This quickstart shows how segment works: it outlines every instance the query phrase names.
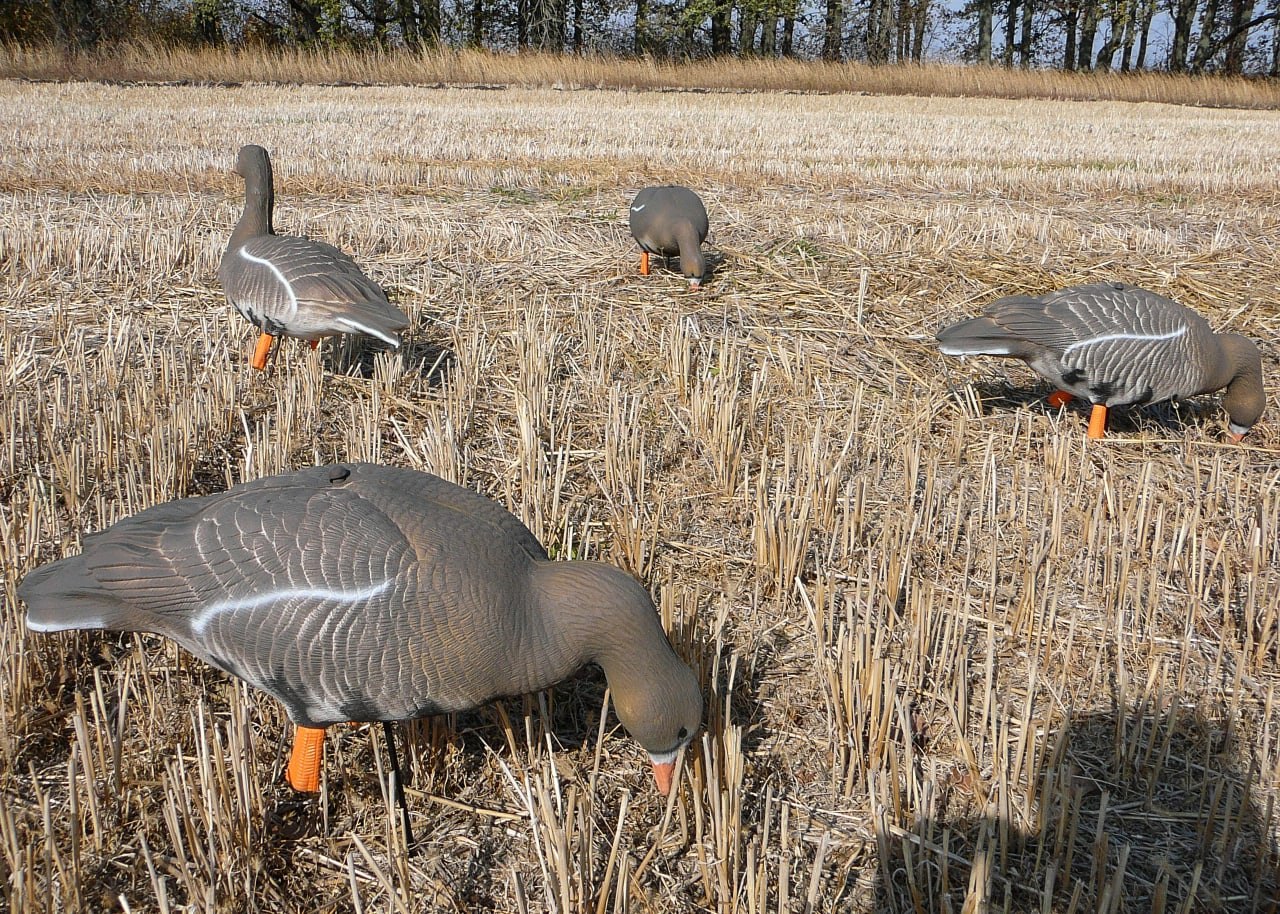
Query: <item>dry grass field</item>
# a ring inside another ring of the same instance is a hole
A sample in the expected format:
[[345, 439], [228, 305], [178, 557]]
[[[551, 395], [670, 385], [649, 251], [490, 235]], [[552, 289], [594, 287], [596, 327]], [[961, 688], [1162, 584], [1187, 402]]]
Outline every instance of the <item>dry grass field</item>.
[[[150, 87], [4, 82], [0, 93], [0, 685], [0, 907], [15, 912], [913, 912], [1275, 912], [1280, 884], [1280, 174], [1280, 113], [1094, 102], [404, 88]], [[407, 727], [410, 805], [420, 852], [405, 854], [376, 727], [333, 728], [320, 801], [298, 804], [279, 776], [292, 729], [279, 706], [153, 636], [28, 634], [14, 588], [27, 569], [77, 549], [80, 536], [154, 503], [326, 460], [374, 460], [433, 471], [499, 500], [560, 556], [598, 557], [627, 567], [650, 587], [678, 650], [701, 676], [707, 725], [686, 753], [670, 804], [654, 793], [645, 757], [608, 711], [603, 676], [591, 669], [547, 693]], [[1084, 410], [1046, 407], [1047, 388], [1020, 364], [940, 358], [932, 333], [997, 296], [1108, 277], [1165, 292], [1263, 345], [1270, 411], [1242, 447], [1229, 444], [1215, 397], [1116, 415], [1107, 440], [1086, 444]], [[287, 344], [268, 374], [247, 368], [253, 332], [224, 302], [214, 271], [243, 196], [233, 157], [242, 142], [263, 143], [276, 159], [278, 227], [349, 249], [414, 320], [406, 346], [391, 354], [376, 343]], [[671, 270], [640, 278], [624, 214], [638, 187], [675, 180], [699, 189], [712, 216], [715, 277], [696, 294]]]
[[331, 49], [194, 47], [125, 43], [88, 52], [70, 52], [51, 46], [0, 45], [0, 78], [230, 85], [257, 82], [288, 84], [531, 87], [564, 89], [603, 88], [638, 90], [841, 92], [900, 95], [1130, 101], [1245, 108], [1280, 108], [1280, 80], [1146, 72], [1076, 72], [938, 63], [876, 66], [854, 61], [834, 62], [793, 58], [713, 58], [689, 60], [586, 54], [509, 53], [480, 50]]

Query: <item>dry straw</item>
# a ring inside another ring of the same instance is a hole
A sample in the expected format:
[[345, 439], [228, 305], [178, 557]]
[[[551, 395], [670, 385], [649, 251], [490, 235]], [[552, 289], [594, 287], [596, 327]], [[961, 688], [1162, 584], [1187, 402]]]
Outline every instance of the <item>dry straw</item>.
[[[1271, 153], [1280, 137], [1275, 114], [1089, 104], [772, 96], [668, 98], [611, 92], [125, 87], [2, 83], [0, 125], [24, 147], [0, 166], [0, 791], [0, 891], [10, 911], [742, 911], [1263, 911], [1276, 898], [1280, 619], [1280, 408], [1270, 379], [1271, 411], [1244, 447], [1227, 445], [1213, 398], [1118, 416], [1107, 441], [1086, 445], [1082, 412], [1046, 408], [1044, 387], [1019, 365], [941, 360], [931, 333], [995, 296], [1112, 275], [1169, 294], [1262, 343], [1268, 379], [1279, 376], [1280, 209]], [[154, 503], [321, 461], [372, 459], [438, 472], [510, 505], [557, 554], [619, 562], [646, 580], [674, 643], [704, 684], [707, 727], [688, 748], [669, 804], [653, 793], [643, 758], [612, 717], [599, 673], [479, 712], [406, 726], [410, 804], [422, 853], [406, 857], [377, 735], [335, 727], [320, 803], [299, 808], [278, 777], [288, 726], [280, 707], [153, 636], [26, 633], [14, 587], [27, 568], [77, 549], [80, 536]], [[285, 347], [268, 375], [246, 369], [250, 330], [220, 299], [214, 270], [241, 193], [229, 169], [237, 144], [252, 140], [272, 148], [280, 181], [278, 223], [351, 249], [415, 321], [404, 349], [392, 354], [364, 341]], [[637, 186], [658, 179], [694, 183], [713, 216], [716, 275], [693, 295], [674, 271], [638, 277], [623, 212]], [[690, 118], [714, 144], [686, 144]]]

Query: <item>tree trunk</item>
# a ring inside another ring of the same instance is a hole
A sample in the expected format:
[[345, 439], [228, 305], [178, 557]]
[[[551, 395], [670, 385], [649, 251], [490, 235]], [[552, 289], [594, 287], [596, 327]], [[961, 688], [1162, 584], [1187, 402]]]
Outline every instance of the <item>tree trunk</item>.
[[1141, 27], [1137, 57], [1134, 67], [1138, 70], [1146, 69], [1146, 60], [1151, 26], [1155, 11], [1155, 0], [1142, 0]]
[[[1269, 75], [1273, 78], [1280, 77], [1280, 18], [1273, 20], [1272, 45], [1272, 60]], [[1272, 0], [1277, 5], [1273, 8], [1280, 11], [1280, 0]]]
[[1022, 68], [1030, 68], [1033, 61], [1033, 15], [1034, 11], [1033, 0], [1023, 0], [1022, 4], [1023, 16], [1022, 14], [1021, 35], [1019, 47], [1020, 64]]
[[991, 64], [992, 56], [993, 0], [978, 0], [977, 5], [978, 18], [977, 33], [976, 59], [979, 64]]
[[1197, 39], [1194, 59], [1191, 68], [1193, 72], [1200, 72], [1215, 53], [1217, 46], [1213, 39], [1219, 7], [1219, 0], [1206, 0], [1205, 8], [1201, 22], [1200, 32]]
[[867, 9], [867, 64], [884, 64], [884, 55], [883, 46], [887, 36], [881, 35], [881, 7], [891, 0], [870, 0]]
[[930, 0], [914, 0], [914, 8], [913, 15], [914, 19], [913, 36], [913, 42], [911, 50], [911, 59], [916, 62], [923, 62], [923, 49], [925, 32], [927, 24]]
[[1077, 70], [1090, 71], [1093, 58], [1093, 47], [1095, 42], [1099, 17], [1098, 0], [1085, 0], [1083, 11], [1083, 21], [1080, 28], [1080, 32], [1077, 59]]
[[1121, 72], [1129, 72], [1131, 65], [1131, 59], [1136, 30], [1138, 25], [1140, 12], [1140, 0], [1131, 0], [1128, 6], [1124, 39], [1122, 49]]
[[714, 56], [723, 56], [732, 53], [732, 40], [731, 27], [732, 5], [731, 0], [719, 0], [712, 13], [711, 20], [711, 51]]
[[1077, 51], [1077, 32], [1079, 16], [1079, 6], [1074, 0], [1067, 7], [1063, 16], [1063, 22], [1065, 34], [1065, 46], [1063, 62], [1063, 70], [1073, 71], [1076, 65]]
[[756, 36], [761, 18], [758, 10], [744, 5], [740, 10], [738, 52], [739, 56], [753, 56], [756, 52]]
[[472, 0], [472, 4], [470, 20], [470, 42], [473, 47], [479, 48], [483, 45], [484, 29], [484, 15], [483, 0]]
[[878, 48], [880, 55], [879, 63], [887, 63], [891, 62], [892, 46], [892, 39], [895, 29], [895, 6], [892, 0], [881, 0], [879, 11], [879, 24], [877, 29], [878, 43]]
[[1012, 68], [1014, 63], [1014, 55], [1016, 39], [1016, 30], [1018, 19], [1018, 0], [1007, 0], [1005, 23], [1004, 46], [1002, 50], [1001, 60], [1003, 67]]
[[1187, 65], [1187, 54], [1190, 43], [1190, 36], [1196, 5], [1195, 0], [1176, 0], [1171, 12], [1174, 23], [1174, 28], [1168, 65], [1168, 71], [1173, 72], [1181, 72], [1185, 70]]
[[772, 9], [764, 18], [760, 44], [760, 51], [762, 55], [772, 57], [777, 55], [777, 30], [779, 19], [777, 11]]
[[645, 53], [648, 49], [647, 20], [648, 4], [647, 0], [636, 0], [633, 37], [633, 51], [638, 55]]
[[[826, 7], [824, 25], [823, 58], [830, 61], [838, 61], [842, 59], [843, 53], [842, 43], [843, 11], [842, 0], [826, 0]], [[788, 22], [793, 24], [793, 20], [789, 17]]]
[[573, 0], [573, 36], [572, 49], [575, 54], [581, 54], [584, 46], [584, 0]]
[[1128, 19], [1126, 12], [1125, 0], [1112, 0], [1108, 5], [1108, 13], [1110, 21], [1110, 30], [1107, 39], [1099, 50], [1096, 58], [1095, 69], [1104, 71], [1112, 69], [1115, 53], [1120, 46], [1128, 29]]
[[437, 47], [441, 41], [441, 21], [440, 0], [418, 0], [417, 18], [420, 41], [428, 47]]
[[[1233, 0], [1231, 10], [1229, 32], [1236, 35], [1228, 43], [1224, 66], [1224, 72], [1229, 75], [1238, 75], [1242, 72], [1244, 55], [1247, 45], [1249, 29], [1244, 27], [1252, 17], [1254, 6], [1254, 0]], [[1272, 28], [1280, 28], [1279, 22]]]
[[782, 57], [790, 57], [794, 55], [794, 48], [795, 12], [794, 8], [784, 16], [782, 38], [780, 52]]

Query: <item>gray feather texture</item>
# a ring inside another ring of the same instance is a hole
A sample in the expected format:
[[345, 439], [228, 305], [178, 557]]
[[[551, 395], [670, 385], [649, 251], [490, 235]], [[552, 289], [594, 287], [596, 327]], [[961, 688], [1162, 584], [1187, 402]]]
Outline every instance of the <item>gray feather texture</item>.
[[1040, 296], [1012, 296], [995, 301], [984, 309], [984, 316], [947, 327], [937, 334], [940, 351], [948, 355], [999, 355], [1019, 358], [1057, 387], [1094, 404], [1121, 406], [1188, 397], [1228, 387], [1226, 402], [1233, 426], [1246, 429], [1257, 421], [1264, 407], [1260, 356], [1254, 343], [1235, 334], [1217, 334], [1196, 312], [1155, 293], [1116, 281], [1070, 287]]
[[630, 206], [629, 223], [631, 233], [643, 251], [662, 257], [680, 256], [682, 272], [687, 278], [700, 280], [705, 274], [706, 266], [701, 247], [709, 232], [709, 221], [705, 207], [696, 193], [686, 187], [673, 185], [643, 188], [636, 196]]
[[498, 696], [524, 693], [550, 686], [590, 661], [604, 666], [623, 724], [651, 752], [669, 751], [695, 732], [701, 718], [701, 698], [694, 674], [673, 654], [646, 590], [619, 569], [593, 562], [552, 562], [526, 527], [496, 503], [430, 474], [369, 464], [319, 467], [247, 483], [220, 494], [174, 501], [148, 509], [84, 540], [83, 553], [34, 569], [19, 586], [30, 629], [45, 632], [81, 628], [155, 632], [173, 639], [207, 662], [277, 697], [299, 725], [322, 726], [342, 721], [395, 720], [469, 708]]
[[401, 341], [398, 332], [408, 327], [408, 318], [389, 302], [383, 289], [366, 275], [349, 256], [328, 244], [300, 237], [274, 234], [272, 226], [273, 182], [269, 156], [260, 146], [246, 146], [239, 153], [236, 169], [246, 180], [245, 209], [231, 236], [219, 267], [219, 277], [229, 302], [247, 319], [265, 332], [310, 340], [341, 333], [367, 333], [397, 347]]

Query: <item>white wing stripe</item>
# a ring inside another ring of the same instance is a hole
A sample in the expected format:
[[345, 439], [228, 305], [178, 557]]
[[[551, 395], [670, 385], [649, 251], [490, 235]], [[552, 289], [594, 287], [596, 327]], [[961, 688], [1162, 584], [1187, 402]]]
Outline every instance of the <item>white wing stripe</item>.
[[268, 259], [251, 255], [242, 246], [239, 251], [240, 256], [249, 262], [264, 266], [271, 271], [283, 286], [289, 298], [290, 310], [289, 320], [296, 316], [298, 301], [291, 284], [278, 267]]
[[254, 609], [280, 601], [292, 599], [312, 599], [343, 604], [347, 604], [369, 599], [388, 589], [394, 583], [390, 578], [378, 584], [356, 591], [337, 591], [320, 588], [289, 589], [225, 600], [202, 609], [193, 619], [192, 631], [202, 636], [211, 622], [222, 614], [242, 610]]
[[348, 317], [336, 317], [334, 322], [347, 326], [356, 330], [378, 338], [395, 347], [400, 346], [400, 340], [376, 328], [366, 325]]
[[1127, 340], [1153, 342], [1165, 341], [1178, 338], [1186, 334], [1188, 327], [1184, 326], [1164, 334], [1131, 334], [1121, 333], [1102, 335], [1074, 343], [1062, 351], [1064, 356], [1079, 348], [1107, 342]]

